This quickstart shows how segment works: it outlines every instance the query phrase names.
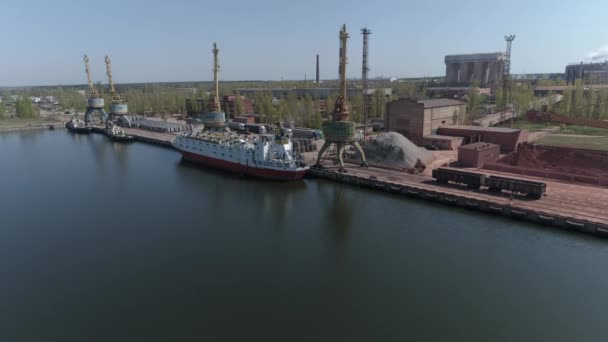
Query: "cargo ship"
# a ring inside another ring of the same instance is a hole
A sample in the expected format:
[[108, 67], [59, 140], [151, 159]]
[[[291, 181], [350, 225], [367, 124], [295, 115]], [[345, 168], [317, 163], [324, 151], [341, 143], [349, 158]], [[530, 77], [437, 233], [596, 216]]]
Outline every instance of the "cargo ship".
[[215, 168], [250, 176], [274, 180], [298, 180], [304, 177], [309, 168], [301, 159], [294, 154], [291, 140], [284, 136], [268, 134], [263, 134], [252, 138], [240, 136], [234, 132], [224, 131], [204, 131], [197, 133], [188, 133], [177, 136], [173, 144], [175, 148], [181, 152], [184, 159], [188, 161], [201, 164]]
[[[204, 131], [196, 133], [190, 132], [177, 136], [173, 143], [174, 147], [181, 152], [184, 160], [205, 165], [219, 169], [250, 176], [274, 180], [297, 180], [302, 178], [310, 168], [302, 162], [302, 158], [294, 153], [291, 140], [282, 133], [275, 135], [266, 133], [265, 127], [261, 125], [250, 125], [257, 134], [253, 137], [247, 136], [241, 136], [226, 127], [225, 113], [221, 109], [219, 98], [219, 83], [218, 79], [219, 67], [217, 46], [214, 42], [213, 50], [214, 62], [214, 92], [209, 104], [208, 112], [194, 114], [204, 126]], [[244, 125], [245, 131], [248, 125]]]

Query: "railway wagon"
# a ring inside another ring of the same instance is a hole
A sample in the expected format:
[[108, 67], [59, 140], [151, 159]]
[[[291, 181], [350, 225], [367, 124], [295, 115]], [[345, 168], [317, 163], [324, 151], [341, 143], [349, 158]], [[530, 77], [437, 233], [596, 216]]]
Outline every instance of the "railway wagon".
[[447, 168], [437, 168], [432, 171], [432, 175], [438, 183], [441, 183], [445, 184], [449, 182], [460, 184], [466, 184], [469, 188], [478, 189], [484, 184], [485, 175], [477, 173]]
[[500, 192], [503, 190], [511, 191], [513, 193], [517, 193], [524, 194], [528, 197], [536, 199], [540, 199], [546, 191], [546, 183], [532, 181], [498, 176], [490, 176], [484, 178], [484, 186], [488, 187], [490, 191], [496, 192]]

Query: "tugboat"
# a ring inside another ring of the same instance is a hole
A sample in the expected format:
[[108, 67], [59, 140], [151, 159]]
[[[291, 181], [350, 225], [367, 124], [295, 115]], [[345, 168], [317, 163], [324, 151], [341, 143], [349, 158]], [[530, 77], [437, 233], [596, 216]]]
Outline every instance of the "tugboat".
[[134, 138], [134, 136], [126, 134], [123, 129], [116, 125], [111, 124], [110, 123], [106, 129], [106, 135], [111, 139], [115, 141], [124, 142], [132, 141]]
[[72, 118], [71, 120], [66, 123], [65, 127], [71, 132], [78, 133], [82, 133], [86, 134], [91, 132], [91, 127], [88, 126], [82, 119], [76, 118]]

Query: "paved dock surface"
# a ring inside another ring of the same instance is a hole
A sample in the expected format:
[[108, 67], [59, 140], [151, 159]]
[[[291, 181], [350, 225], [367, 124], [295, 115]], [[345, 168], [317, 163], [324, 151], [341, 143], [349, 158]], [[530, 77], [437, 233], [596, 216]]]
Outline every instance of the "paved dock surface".
[[[330, 162], [325, 162], [322, 170], [311, 170], [311, 174], [320, 177], [382, 189], [391, 192], [410, 193], [423, 198], [432, 199], [447, 203], [452, 202], [462, 204], [471, 208], [486, 211], [493, 211], [497, 214], [512, 216], [553, 225], [553, 224], [595, 232], [608, 233], [608, 189], [547, 181], [547, 194], [537, 201], [520, 195], [512, 195], [506, 191], [499, 194], [491, 193], [486, 190], [473, 190], [457, 184], [437, 184], [432, 178], [396, 171], [372, 167], [368, 168], [357, 167], [347, 164], [347, 174], [338, 172], [338, 167]], [[525, 179], [538, 180], [525, 177], [516, 177]], [[511, 177], [514, 175], [502, 174]], [[423, 192], [418, 195], [417, 191]]]

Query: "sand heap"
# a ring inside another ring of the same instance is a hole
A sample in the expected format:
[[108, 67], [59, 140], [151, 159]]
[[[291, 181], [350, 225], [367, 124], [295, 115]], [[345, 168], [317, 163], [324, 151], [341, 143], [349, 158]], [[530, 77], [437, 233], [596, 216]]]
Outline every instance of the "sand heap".
[[400, 169], [414, 173], [421, 173], [426, 167], [430, 163], [434, 160], [433, 154], [423, 148], [417, 146], [402, 135], [395, 132], [381, 133], [375, 140], [369, 142], [365, 142], [363, 146], [368, 162], [374, 165], [380, 165]]

